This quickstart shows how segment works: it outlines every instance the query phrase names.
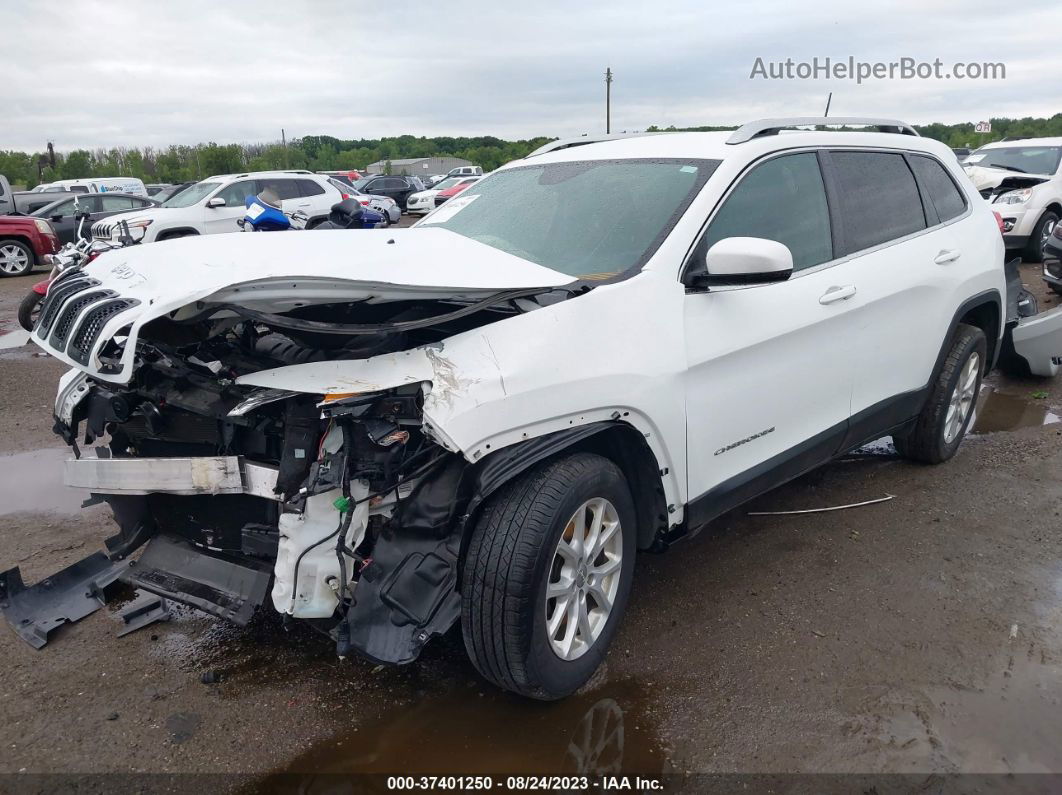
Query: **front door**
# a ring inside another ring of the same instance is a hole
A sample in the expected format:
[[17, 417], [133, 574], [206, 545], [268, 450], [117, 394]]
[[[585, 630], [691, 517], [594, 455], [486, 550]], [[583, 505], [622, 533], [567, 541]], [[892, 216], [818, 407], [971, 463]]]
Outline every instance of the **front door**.
[[243, 180], [234, 183], [220, 190], [212, 198], [219, 197], [225, 199], [225, 205], [217, 207], [207, 207], [202, 204], [204, 216], [203, 227], [207, 234], [241, 231], [236, 221], [244, 217], [246, 208], [246, 197], [256, 195], [258, 191], [255, 180]]
[[741, 177], [716, 212], [692, 256], [701, 259], [715, 242], [730, 237], [760, 237], [784, 243], [793, 254], [794, 272], [786, 282], [750, 286], [718, 287], [685, 295], [684, 318], [687, 363], [686, 398], [688, 459], [689, 524], [693, 527], [830, 458], [842, 443], [849, 421], [855, 334], [859, 323], [859, 298], [852, 280], [852, 262], [835, 261], [830, 216], [818, 158], [814, 151], [776, 156], [757, 165]]

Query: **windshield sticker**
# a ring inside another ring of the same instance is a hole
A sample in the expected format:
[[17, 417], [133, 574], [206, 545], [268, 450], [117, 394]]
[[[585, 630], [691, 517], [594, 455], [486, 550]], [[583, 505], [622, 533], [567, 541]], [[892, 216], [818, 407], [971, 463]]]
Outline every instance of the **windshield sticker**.
[[425, 224], [445, 222], [449, 220], [479, 197], [479, 193], [475, 195], [462, 196], [451, 199], [424, 219], [421, 223]]
[[698, 171], [698, 167], [686, 165], [680, 168], [680, 171], [684, 173], [695, 173]]

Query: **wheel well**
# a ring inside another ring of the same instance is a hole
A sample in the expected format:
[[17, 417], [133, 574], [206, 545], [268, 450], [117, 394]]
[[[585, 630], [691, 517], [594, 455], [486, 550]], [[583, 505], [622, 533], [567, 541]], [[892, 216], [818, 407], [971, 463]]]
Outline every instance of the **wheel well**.
[[201, 234], [195, 228], [176, 228], [174, 229], [168, 229], [162, 232], [156, 237], [156, 241], [164, 241], [176, 237], [197, 235]]
[[29, 251], [31, 259], [31, 264], [35, 266], [38, 264], [38, 257], [36, 252], [30, 239], [18, 234], [5, 234], [0, 239], [0, 243], [6, 240], [12, 240], [26, 246]]
[[1054, 202], [1046, 206], [1045, 210], [1049, 211], [1054, 212], [1057, 216], [1062, 217], [1062, 204], [1056, 203], [1058, 202]]
[[[959, 323], [970, 325], [979, 328], [985, 334], [987, 342], [987, 357], [989, 365], [994, 362], [999, 343], [1000, 319], [1000, 312], [999, 307], [994, 301], [988, 301], [970, 309], [959, 319]], [[986, 372], [990, 368], [986, 367]]]

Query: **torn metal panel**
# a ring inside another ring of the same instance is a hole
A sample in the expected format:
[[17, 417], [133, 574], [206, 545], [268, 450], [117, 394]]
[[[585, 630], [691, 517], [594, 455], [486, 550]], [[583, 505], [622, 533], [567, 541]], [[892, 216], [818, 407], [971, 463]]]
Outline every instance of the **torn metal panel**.
[[124, 624], [123, 630], [119, 631], [117, 637], [122, 637], [153, 623], [161, 621], [168, 621], [172, 617], [167, 601], [162, 597], [152, 594], [139, 594], [135, 600], [120, 611], [119, 615]]
[[157, 536], [148, 543], [139, 559], [129, 564], [122, 574], [122, 580], [145, 591], [196, 607], [208, 613], [222, 617], [245, 626], [250, 620], [256, 608], [265, 600], [271, 573], [266, 569], [237, 563], [220, 555], [210, 554], [191, 545], [165, 536]]
[[0, 609], [11, 626], [24, 640], [36, 649], [40, 649], [48, 642], [50, 633], [66, 622], [77, 622], [99, 609], [105, 602], [104, 590], [117, 580], [126, 567], [124, 562], [111, 562], [103, 552], [96, 552], [86, 558], [27, 588], [24, 584], [18, 566], [0, 574]]

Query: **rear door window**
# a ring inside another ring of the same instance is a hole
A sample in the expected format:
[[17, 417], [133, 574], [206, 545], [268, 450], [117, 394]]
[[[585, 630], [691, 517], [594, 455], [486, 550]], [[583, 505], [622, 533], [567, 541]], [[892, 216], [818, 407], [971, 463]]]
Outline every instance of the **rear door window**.
[[129, 197], [110, 195], [104, 195], [100, 197], [103, 212], [115, 212], [137, 208], [139, 204]]
[[324, 194], [325, 190], [322, 186], [313, 180], [307, 179], [301, 179], [296, 181], [302, 197], [310, 197]]
[[830, 155], [839, 190], [839, 209], [844, 221], [845, 253], [852, 253], [879, 245], [925, 229], [927, 224], [915, 179], [903, 156], [899, 153], [879, 152], [833, 151]]
[[259, 180], [259, 193], [271, 189], [281, 201], [286, 200], [299, 198], [300, 194], [297, 180], [285, 178], [267, 178]]
[[910, 159], [913, 168], [936, 211], [939, 221], [943, 223], [962, 214], [966, 207], [966, 201], [962, 193], [943, 165], [931, 157], [914, 155]]
[[774, 158], [753, 168], [738, 184], [725, 200], [708, 227], [695, 255], [702, 261], [710, 247], [722, 239], [732, 237], [754, 237], [777, 241], [787, 246], [792, 253], [794, 270], [812, 267], [833, 259], [831, 226], [823, 181], [815, 152], [807, 152]]

